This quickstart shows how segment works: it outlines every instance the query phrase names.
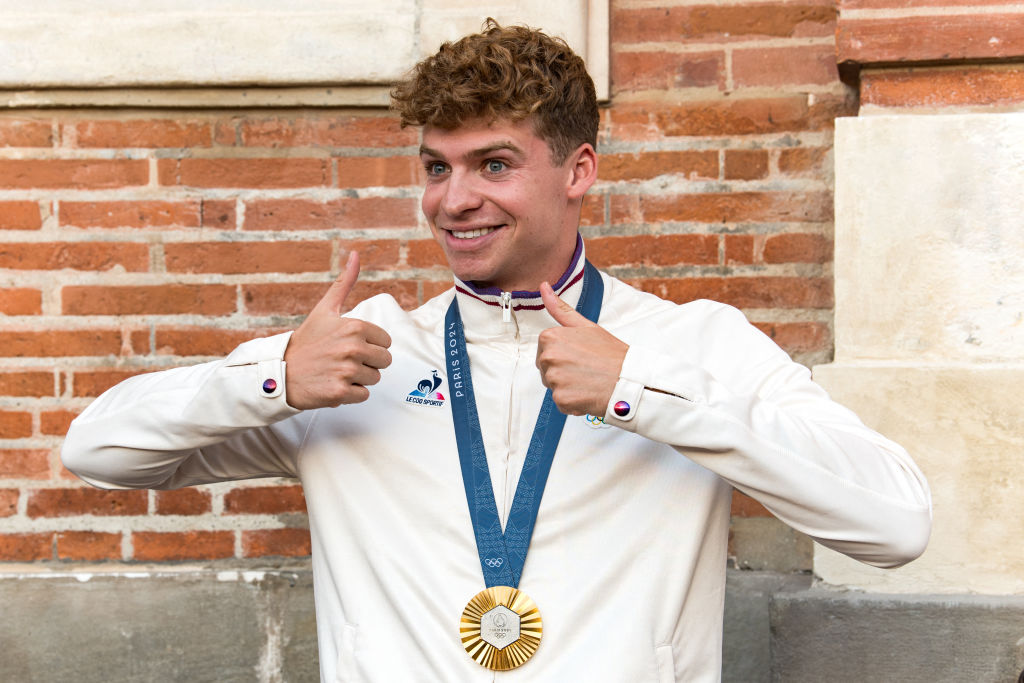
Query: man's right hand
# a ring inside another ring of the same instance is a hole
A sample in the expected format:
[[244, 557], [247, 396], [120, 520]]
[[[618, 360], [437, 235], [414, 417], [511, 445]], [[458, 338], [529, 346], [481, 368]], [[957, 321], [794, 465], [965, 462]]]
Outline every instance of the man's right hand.
[[343, 305], [359, 275], [359, 260], [357, 252], [351, 250], [345, 269], [291, 337], [284, 356], [286, 364], [286, 402], [296, 409], [311, 409], [365, 401], [369, 396], [368, 386], [378, 383], [381, 377], [380, 370], [389, 366], [392, 360], [390, 352], [391, 339], [387, 332], [375, 324], [341, 316]]

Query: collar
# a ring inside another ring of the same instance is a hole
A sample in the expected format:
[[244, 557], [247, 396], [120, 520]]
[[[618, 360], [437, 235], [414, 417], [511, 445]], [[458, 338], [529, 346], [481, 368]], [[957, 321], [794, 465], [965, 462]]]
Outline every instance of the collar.
[[[467, 341], [479, 341], [497, 337], [518, 336], [522, 338], [536, 337], [540, 332], [557, 324], [545, 309], [539, 291], [521, 291], [503, 292], [495, 287], [483, 288], [455, 277], [455, 291], [464, 325]], [[569, 266], [552, 288], [565, 301], [574, 307], [581, 296], [585, 256], [584, 246], [581, 236], [577, 234], [576, 248]], [[503, 321], [503, 314], [509, 318], [508, 322]]]

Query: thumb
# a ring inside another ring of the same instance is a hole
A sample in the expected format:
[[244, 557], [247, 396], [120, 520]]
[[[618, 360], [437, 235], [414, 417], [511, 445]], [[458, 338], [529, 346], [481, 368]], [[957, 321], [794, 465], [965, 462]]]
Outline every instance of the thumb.
[[335, 316], [340, 315], [347, 297], [357, 280], [360, 268], [358, 251], [350, 250], [345, 268], [316, 305], [314, 310], [323, 310]]
[[550, 285], [546, 282], [541, 284], [540, 291], [545, 308], [554, 320], [562, 326], [573, 327], [592, 326], [594, 324], [555, 294]]

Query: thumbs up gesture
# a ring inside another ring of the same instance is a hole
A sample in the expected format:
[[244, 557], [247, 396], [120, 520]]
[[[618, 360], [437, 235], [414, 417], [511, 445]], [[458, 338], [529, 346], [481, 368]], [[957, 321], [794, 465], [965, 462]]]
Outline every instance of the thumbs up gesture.
[[541, 285], [540, 292], [546, 309], [559, 325], [543, 331], [539, 336], [536, 363], [540, 371], [544, 386], [552, 390], [552, 398], [561, 412], [571, 415], [604, 414], [619, 376], [628, 345], [582, 315], [556, 295], [547, 282]]
[[369, 396], [368, 386], [378, 383], [381, 377], [380, 370], [391, 365], [391, 338], [382, 328], [369, 322], [340, 316], [344, 303], [359, 275], [359, 255], [352, 250], [343, 271], [291, 337], [285, 353], [287, 403], [296, 409], [310, 409], [365, 401]]

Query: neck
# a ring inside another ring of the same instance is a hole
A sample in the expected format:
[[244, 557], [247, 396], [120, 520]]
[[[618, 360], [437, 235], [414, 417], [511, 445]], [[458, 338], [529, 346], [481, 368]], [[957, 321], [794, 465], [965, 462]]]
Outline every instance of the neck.
[[[566, 266], [558, 278], [549, 282], [556, 293], [572, 284], [570, 280], [575, 281], [578, 272], [582, 272], [583, 248], [582, 238], [577, 232], [575, 246]], [[539, 282], [534, 285], [534, 289], [510, 290], [504, 290], [500, 287], [487, 285], [477, 282], [464, 282], [456, 278], [456, 285], [462, 287], [472, 293], [481, 296], [500, 296], [503, 291], [510, 291], [514, 299], [539, 297]]]

